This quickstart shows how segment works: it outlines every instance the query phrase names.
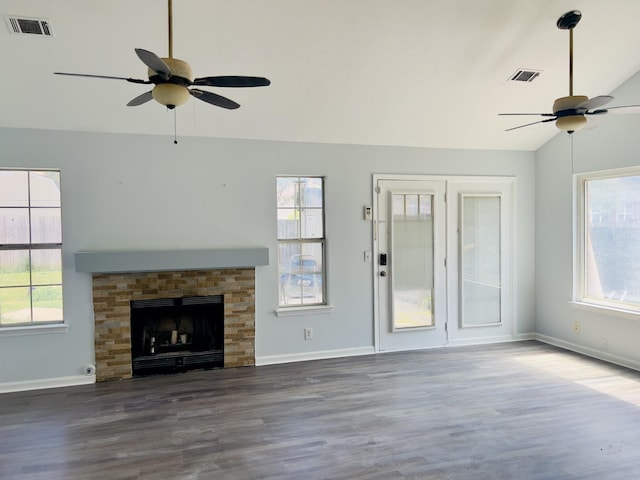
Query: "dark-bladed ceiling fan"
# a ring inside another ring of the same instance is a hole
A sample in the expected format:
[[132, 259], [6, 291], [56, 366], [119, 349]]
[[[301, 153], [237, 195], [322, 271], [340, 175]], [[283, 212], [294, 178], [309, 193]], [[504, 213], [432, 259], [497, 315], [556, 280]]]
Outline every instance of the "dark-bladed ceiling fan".
[[168, 58], [160, 58], [155, 53], [139, 48], [134, 49], [140, 59], [148, 68], [148, 80], [113, 76], [58, 72], [53, 72], [58, 75], [124, 80], [128, 82], [142, 84], [154, 84], [153, 89], [136, 97], [129, 102], [126, 106], [136, 106], [141, 105], [153, 99], [171, 109], [186, 103], [190, 96], [213, 105], [227, 109], [237, 109], [240, 105], [226, 97], [207, 91], [192, 87], [257, 87], [270, 85], [270, 81], [265, 77], [243, 76], [214, 76], [194, 78], [190, 65], [184, 61], [173, 57], [173, 25], [172, 0], [168, 0]]
[[640, 113], [640, 105], [632, 105], [601, 108], [612, 100], [612, 96], [604, 95], [590, 98], [585, 95], [573, 95], [573, 30], [581, 19], [582, 15], [580, 11], [574, 10], [563, 14], [557, 21], [557, 28], [564, 30], [569, 30], [569, 96], [559, 98], [554, 101], [552, 113], [500, 113], [499, 115], [543, 116], [547, 118], [507, 129], [509, 131], [541, 123], [555, 121], [556, 127], [570, 134], [585, 127], [589, 116], [606, 114], [610, 111], [621, 112], [625, 110], [632, 113]]

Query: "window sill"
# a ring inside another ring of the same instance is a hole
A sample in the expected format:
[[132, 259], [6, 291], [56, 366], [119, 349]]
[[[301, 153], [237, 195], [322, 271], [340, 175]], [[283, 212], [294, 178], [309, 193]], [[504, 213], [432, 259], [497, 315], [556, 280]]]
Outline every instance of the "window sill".
[[17, 336], [26, 335], [67, 333], [69, 327], [68, 324], [62, 323], [58, 324], [31, 325], [25, 326], [26, 325], [11, 327], [4, 327], [0, 328], [0, 337], [9, 336]]
[[280, 317], [295, 316], [305, 315], [320, 314], [326, 314], [330, 313], [334, 309], [334, 305], [317, 305], [313, 306], [290, 307], [284, 308], [278, 308], [275, 310], [276, 316]]
[[571, 301], [570, 303], [573, 308], [617, 317], [622, 318], [640, 321], [640, 312], [607, 306], [583, 302]]

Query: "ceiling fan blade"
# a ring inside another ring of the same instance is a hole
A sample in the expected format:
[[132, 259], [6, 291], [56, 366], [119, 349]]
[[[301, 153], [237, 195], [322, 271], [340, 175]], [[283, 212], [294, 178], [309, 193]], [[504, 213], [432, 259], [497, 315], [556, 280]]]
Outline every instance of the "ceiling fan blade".
[[217, 106], [227, 109], [236, 109], [240, 107], [239, 104], [225, 97], [216, 94], [211, 92], [204, 91], [197, 89], [190, 89], [189, 91], [191, 95], [198, 99], [211, 104]]
[[502, 116], [512, 116], [516, 115], [533, 116], [554, 116], [555, 118], [555, 114], [551, 113], [500, 113], [497, 115]]
[[201, 86], [228, 87], [254, 87], [267, 86], [271, 83], [268, 79], [263, 77], [241, 76], [214, 76], [212, 77], [206, 77], [196, 78], [193, 82], [194, 85]]
[[576, 106], [576, 110], [589, 110], [596, 109], [608, 103], [613, 100], [613, 96], [598, 96], [587, 100], [581, 103]]
[[136, 48], [135, 51], [138, 56], [142, 62], [146, 65], [152, 70], [161, 75], [165, 80], [169, 79], [173, 75], [170, 69], [164, 61], [154, 53], [140, 48]]
[[129, 102], [128, 101], [127, 106], [138, 106], [143, 104], [153, 99], [152, 92], [148, 91], [136, 97]]
[[518, 126], [507, 129], [504, 131], [510, 131], [521, 128], [540, 123], [543, 123], [556, 120], [556, 119], [555, 115], [553, 118], [550, 118], [534, 122], [533, 122]]
[[[607, 113], [607, 112], [611, 113], [622, 114], [636, 114], [640, 113], [640, 105], [626, 105], [624, 106], [618, 106], [610, 107], [606, 109], [602, 109], [602, 113]], [[600, 112], [598, 109], [594, 113]]]
[[110, 76], [101, 75], [85, 74], [74, 73], [58, 72], [53, 72], [54, 74], [59, 75], [71, 76], [92, 78], [107, 79], [124, 80], [132, 83], [147, 84], [153, 83], [148, 80], [135, 79], [131, 78], [124, 77]]

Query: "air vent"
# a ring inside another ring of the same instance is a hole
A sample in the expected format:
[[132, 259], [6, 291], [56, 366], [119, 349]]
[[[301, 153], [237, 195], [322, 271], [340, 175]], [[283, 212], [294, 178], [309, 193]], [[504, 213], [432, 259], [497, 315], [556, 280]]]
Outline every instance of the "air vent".
[[518, 69], [509, 79], [510, 81], [523, 82], [527, 83], [531, 82], [535, 79], [540, 75], [541, 71], [532, 70], [528, 69]]
[[7, 16], [6, 19], [11, 33], [20, 34], [28, 34], [53, 37], [53, 31], [49, 22], [47, 19], [42, 19], [17, 16]]

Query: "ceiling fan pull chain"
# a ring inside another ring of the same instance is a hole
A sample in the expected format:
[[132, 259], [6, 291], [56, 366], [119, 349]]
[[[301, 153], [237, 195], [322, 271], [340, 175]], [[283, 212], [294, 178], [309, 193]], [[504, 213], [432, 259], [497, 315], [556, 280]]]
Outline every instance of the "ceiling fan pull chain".
[[178, 144], [177, 137], [177, 118], [176, 109], [173, 109], [174, 119], [174, 144]]

